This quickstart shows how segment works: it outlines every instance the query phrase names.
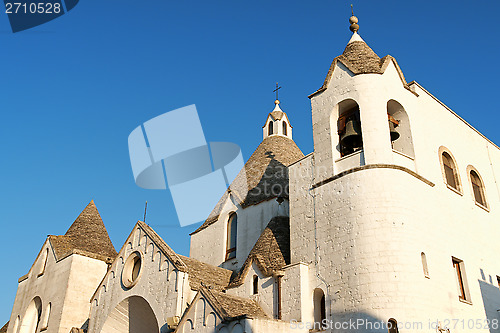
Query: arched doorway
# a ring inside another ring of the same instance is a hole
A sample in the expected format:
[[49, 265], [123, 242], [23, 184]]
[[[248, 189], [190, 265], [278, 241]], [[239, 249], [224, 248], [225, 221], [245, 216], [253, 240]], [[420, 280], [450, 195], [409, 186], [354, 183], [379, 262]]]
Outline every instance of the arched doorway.
[[102, 328], [101, 333], [114, 333], [118, 332], [125, 333], [139, 333], [148, 332], [155, 333], [159, 332], [159, 329], [156, 317], [148, 302], [144, 298], [137, 296], [131, 296], [121, 302], [112, 310]]

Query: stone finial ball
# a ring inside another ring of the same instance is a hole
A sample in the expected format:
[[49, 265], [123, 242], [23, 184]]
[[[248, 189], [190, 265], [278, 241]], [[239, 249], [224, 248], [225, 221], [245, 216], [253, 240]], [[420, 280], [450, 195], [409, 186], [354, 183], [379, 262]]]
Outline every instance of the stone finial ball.
[[275, 104], [277, 105], [281, 103], [280, 102], [279, 100], [275, 100]]
[[350, 30], [353, 32], [357, 32], [359, 29], [359, 25], [355, 23], [354, 23], [350, 25]]
[[358, 18], [356, 16], [352, 16], [349, 18], [349, 22], [352, 24], [357, 24], [358, 22]]

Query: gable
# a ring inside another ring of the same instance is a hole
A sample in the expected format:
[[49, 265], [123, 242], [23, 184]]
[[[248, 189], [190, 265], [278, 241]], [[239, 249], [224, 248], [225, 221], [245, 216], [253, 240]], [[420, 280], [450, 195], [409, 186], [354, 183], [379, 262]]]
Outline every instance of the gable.
[[171, 279], [176, 280], [174, 289], [177, 291], [179, 272], [186, 273], [191, 290], [198, 290], [202, 285], [209, 286], [218, 290], [223, 290], [229, 283], [232, 272], [228, 270], [201, 262], [195, 259], [176, 254], [151, 227], [142, 221], [138, 221], [120, 250], [115, 261], [111, 265], [98, 288], [92, 297], [95, 300], [100, 289], [106, 289], [107, 281], [120, 276], [124, 265], [130, 255], [135, 252], [139, 252], [143, 260], [154, 263], [155, 267], [164, 277], [166, 282]]

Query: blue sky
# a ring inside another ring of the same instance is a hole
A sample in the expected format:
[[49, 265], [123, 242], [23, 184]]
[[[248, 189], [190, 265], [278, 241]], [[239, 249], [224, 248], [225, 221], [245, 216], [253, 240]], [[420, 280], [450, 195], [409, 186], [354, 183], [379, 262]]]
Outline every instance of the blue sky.
[[[189, 235], [197, 225], [180, 228], [169, 191], [144, 190], [135, 185], [128, 156], [127, 137], [134, 128], [157, 115], [187, 105], [196, 104], [207, 140], [233, 142], [240, 145], [246, 160], [262, 139], [261, 127], [274, 105], [274, 83], [279, 80], [281, 87], [280, 100], [294, 127], [294, 139], [304, 153], [312, 152], [312, 131], [309, 95], [321, 86], [332, 59], [342, 52], [351, 34], [349, 30], [350, 2], [334, 1], [242, 1], [82, 0], [71, 12], [42, 26], [15, 34], [11, 33], [6, 15], [0, 12], [1, 114], [0, 144], [1, 162], [0, 204], [4, 254], [1, 284], [0, 326], [9, 319], [19, 277], [27, 273], [47, 235], [64, 233], [85, 206], [93, 198], [118, 250], [137, 220], [143, 219], [144, 201], [148, 201], [148, 221], [173, 249], [186, 256], [189, 252]], [[405, 1], [354, 1], [355, 13], [360, 19], [360, 35], [381, 57], [389, 53], [396, 58], [408, 81], [417, 81], [493, 141], [500, 144], [497, 79], [500, 73], [497, 18], [500, 8], [499, 1], [423, 1], [416, 3]]]

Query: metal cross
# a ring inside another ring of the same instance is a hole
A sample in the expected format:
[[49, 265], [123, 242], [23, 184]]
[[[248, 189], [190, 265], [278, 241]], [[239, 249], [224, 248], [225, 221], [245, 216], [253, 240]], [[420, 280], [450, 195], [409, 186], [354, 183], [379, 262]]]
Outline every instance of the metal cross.
[[280, 87], [279, 86], [278, 82], [276, 82], [276, 89], [272, 91], [275, 92], [276, 92], [276, 100], [278, 100], [278, 90], [282, 88]]

